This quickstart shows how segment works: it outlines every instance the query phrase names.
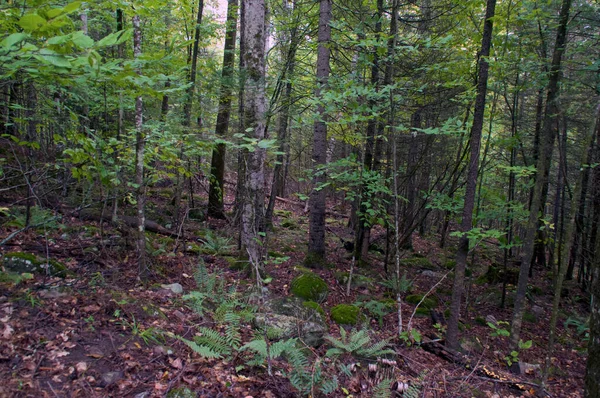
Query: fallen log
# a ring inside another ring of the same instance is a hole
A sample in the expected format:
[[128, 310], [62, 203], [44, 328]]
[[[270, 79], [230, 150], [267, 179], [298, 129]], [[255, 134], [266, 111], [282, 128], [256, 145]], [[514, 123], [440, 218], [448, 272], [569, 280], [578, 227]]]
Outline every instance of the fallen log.
[[[156, 222], [145, 218], [144, 226], [147, 231], [175, 238], [184, 238], [185, 236], [165, 228]], [[103, 214], [91, 209], [83, 209], [79, 214], [80, 218], [84, 220], [95, 221], [99, 221], [113, 222], [112, 217], [108, 214]], [[119, 215], [118, 218], [117, 223], [121, 223], [133, 228], [138, 228], [138, 218], [133, 216]]]

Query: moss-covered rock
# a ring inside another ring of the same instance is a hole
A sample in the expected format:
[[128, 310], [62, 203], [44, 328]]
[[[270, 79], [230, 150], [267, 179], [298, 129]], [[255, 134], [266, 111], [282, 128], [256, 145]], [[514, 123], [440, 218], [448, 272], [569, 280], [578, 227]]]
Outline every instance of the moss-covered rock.
[[401, 260], [401, 265], [408, 268], [417, 268], [428, 269], [432, 270], [435, 269], [434, 265], [427, 258], [423, 257], [418, 257], [414, 257], [406, 258]]
[[52, 259], [48, 260], [39, 258], [30, 253], [16, 252], [4, 254], [1, 263], [6, 271], [20, 274], [27, 273], [34, 273], [53, 276], [66, 277], [69, 273], [69, 272], [66, 266], [58, 261]]
[[[352, 276], [351, 286], [356, 288], [359, 287], [367, 287], [373, 285], [373, 279], [359, 274], [354, 273]], [[349, 272], [335, 272], [335, 278], [341, 285], [346, 286], [348, 282]]]
[[435, 297], [429, 296], [427, 297], [423, 300], [423, 295], [415, 294], [406, 297], [405, 300], [407, 303], [415, 305], [419, 304], [421, 301], [421, 303], [419, 307], [422, 308], [429, 310], [434, 308], [438, 305], [438, 301]]
[[319, 313], [324, 319], [325, 317], [325, 312], [319, 303], [318, 303], [314, 301], [306, 301], [301, 305], [306, 308], [312, 309]]
[[344, 304], [339, 304], [331, 309], [331, 319], [338, 324], [343, 325], [355, 325], [359, 322], [360, 318], [360, 308], [354, 305]]
[[291, 283], [291, 291], [295, 296], [306, 300], [319, 302], [324, 301], [328, 293], [328, 287], [325, 281], [317, 275], [311, 272], [307, 272], [300, 275], [293, 279]]
[[169, 391], [166, 396], [168, 398], [195, 398], [198, 396], [193, 391], [186, 387], [180, 387], [169, 390]]
[[317, 303], [303, 302], [295, 298], [288, 297], [286, 298], [272, 299], [265, 303], [265, 313], [257, 314], [253, 321], [255, 326], [261, 328], [266, 328], [269, 338], [276, 340], [282, 338], [286, 338], [299, 337], [302, 341], [310, 346], [317, 347], [323, 343], [325, 333], [328, 331], [323, 311]]
[[281, 222], [280, 226], [283, 228], [290, 229], [297, 229], [298, 227], [297, 223], [293, 220], [289, 219], [285, 219]]

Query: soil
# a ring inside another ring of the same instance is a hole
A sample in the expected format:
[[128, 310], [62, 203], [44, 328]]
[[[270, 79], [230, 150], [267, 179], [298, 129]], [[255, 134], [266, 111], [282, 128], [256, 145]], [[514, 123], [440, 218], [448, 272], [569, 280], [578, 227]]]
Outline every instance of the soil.
[[[206, 313], [202, 316], [192, 310], [181, 297], [160, 285], [180, 283], [186, 293], [196, 288], [194, 275], [200, 256], [211, 272], [217, 272], [228, 284], [243, 290], [252, 283], [243, 272], [232, 270], [223, 255], [190, 253], [186, 248], [194, 241], [182, 242], [152, 234], [151, 275], [147, 281], [139, 281], [133, 239], [107, 224], [65, 216], [60, 227], [50, 231], [30, 230], [19, 234], [3, 247], [1, 252], [26, 251], [60, 261], [73, 272], [67, 279], [38, 275], [19, 283], [0, 283], [0, 393], [2, 397], [162, 397], [186, 386], [199, 397], [293, 397], [299, 395], [279, 370], [270, 377], [262, 367], [240, 367], [243, 358], [234, 357], [231, 361], [203, 359], [173, 335], [190, 338], [200, 326], [214, 326], [214, 322]], [[397, 354], [395, 360], [370, 372], [366, 367], [358, 368], [352, 377], [341, 377], [335, 397], [371, 397], [376, 384], [384, 378], [403, 383], [419, 384], [422, 397], [504, 397], [535, 396], [541, 374], [535, 369], [520, 375], [510, 375], [505, 357], [509, 355], [506, 337], [493, 335], [487, 320], [510, 321], [511, 306], [498, 307], [502, 284], [481, 283], [476, 280], [502, 255], [492, 243], [476, 250], [471, 269], [472, 274], [462, 326], [465, 352], [476, 365], [470, 368], [447, 361], [421, 347], [422, 342], [443, 338], [443, 325], [434, 326], [429, 315], [414, 314], [415, 304], [403, 304], [404, 329], [414, 313], [410, 324], [421, 335], [421, 341], [397, 339], [397, 312], [368, 322], [375, 340], [387, 339]], [[547, 391], [553, 397], [582, 397], [586, 355], [584, 338], [575, 327], [564, 327], [565, 319], [586, 313], [586, 294], [573, 284], [562, 304], [556, 349], [552, 356]], [[382, 254], [373, 251], [356, 272], [374, 279], [373, 285], [352, 289], [350, 296], [334, 277], [335, 271], [349, 271], [351, 260], [340, 239], [351, 240], [345, 217], [328, 218], [328, 268], [314, 271], [325, 279], [331, 290], [323, 306], [327, 314], [334, 305], [389, 297], [388, 290], [378, 282], [387, 280]], [[307, 236], [307, 217], [300, 206], [288, 203], [278, 203], [279, 216], [275, 217], [275, 231], [267, 241], [269, 250], [285, 256], [284, 261], [267, 261], [266, 272], [272, 280], [267, 287], [271, 296], [288, 296], [291, 279], [298, 274], [303, 261]], [[412, 294], [429, 294], [437, 299], [436, 315], [441, 315], [449, 306], [452, 278], [445, 265], [453, 256], [452, 251], [438, 249], [436, 236], [421, 237], [415, 235], [412, 252], [403, 253], [404, 257], [421, 256], [430, 260], [432, 269], [407, 269], [407, 277], [413, 281]], [[545, 293], [551, 291], [547, 270], [535, 269], [529, 308], [537, 305], [538, 318], [524, 323], [523, 341], [533, 340], [532, 348], [520, 351], [519, 359], [525, 363], [543, 365], [546, 352], [551, 296]], [[188, 238], [197, 231], [209, 229], [235, 243], [236, 230], [222, 220], [189, 223], [185, 227]], [[509, 379], [525, 382], [526, 391], [516, 389], [513, 383], [487, 376], [479, 371], [483, 367]], [[371, 239], [384, 245], [384, 231], [376, 228]], [[0, 236], [5, 237], [18, 228], [5, 226], [0, 229]], [[330, 321], [330, 335], [339, 336], [339, 327]], [[244, 325], [244, 340], [250, 336], [250, 325]], [[321, 346], [314, 354], [324, 355], [326, 348]], [[509, 285], [509, 303], [514, 286]]]

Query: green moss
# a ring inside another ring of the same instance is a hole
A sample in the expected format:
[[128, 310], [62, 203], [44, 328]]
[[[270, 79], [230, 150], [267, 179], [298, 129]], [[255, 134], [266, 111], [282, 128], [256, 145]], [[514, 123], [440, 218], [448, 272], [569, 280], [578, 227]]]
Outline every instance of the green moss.
[[417, 308], [415, 312], [415, 316], [422, 317], [429, 317], [430, 315], [430, 309], [428, 309], [421, 306]]
[[356, 325], [359, 321], [360, 310], [357, 306], [346, 304], [339, 304], [331, 309], [331, 319], [338, 324], [345, 325]]
[[312, 301], [324, 301], [328, 293], [328, 288], [326, 282], [319, 276], [311, 272], [307, 272], [296, 277], [291, 283], [291, 292], [296, 296], [305, 300]]
[[407, 303], [415, 305], [419, 304], [419, 302], [421, 302], [420, 307], [429, 310], [434, 308], [438, 305], [438, 301], [435, 297], [429, 296], [425, 298], [421, 303], [422, 298], [423, 300], [423, 295], [415, 294], [406, 297], [405, 300]]
[[280, 225], [282, 228], [291, 229], [297, 229], [298, 227], [298, 226], [294, 220], [293, 220], [286, 219], [282, 221]]
[[288, 218], [292, 216], [292, 212], [291, 211], [281, 210], [274, 210], [274, 215], [280, 217], [284, 218]]
[[285, 255], [276, 251], [271, 251], [273, 250], [269, 251], [268, 252], [268, 256], [271, 258], [281, 258], [285, 257]]
[[487, 322], [484, 317], [478, 316], [475, 318], [475, 322], [480, 325], [483, 326], [487, 326]]
[[447, 260], [444, 265], [445, 268], [448, 269], [454, 269], [454, 268], [456, 265], [456, 261], [454, 260]]
[[313, 269], [321, 269], [325, 267], [326, 266], [326, 262], [325, 258], [319, 256], [313, 253], [308, 253], [306, 254], [304, 262], [304, 266]]
[[[353, 274], [352, 278], [351, 287], [365, 287], [369, 286], [373, 284], [373, 279], [359, 274]], [[341, 285], [346, 286], [348, 282], [349, 272], [335, 272], [334, 274], [336, 279]]]
[[432, 270], [435, 268], [431, 262], [427, 258], [423, 257], [412, 257], [410, 258], [402, 259], [401, 261], [401, 265], [405, 267], [412, 268], [417, 268], [428, 269]]
[[523, 321], [531, 323], [537, 323], [537, 320], [535, 315], [529, 312], [525, 312], [523, 315]]
[[320, 304], [314, 301], [306, 301], [302, 303], [303, 307], [313, 309], [319, 313], [324, 319], [325, 317], [325, 313], [323, 309]]
[[16, 252], [6, 253], [2, 258], [2, 264], [8, 272], [23, 273], [29, 273], [48, 274], [53, 276], [66, 277], [69, 273], [69, 272], [66, 266], [58, 261], [53, 259], [46, 261], [46, 259], [41, 259], [30, 253]]

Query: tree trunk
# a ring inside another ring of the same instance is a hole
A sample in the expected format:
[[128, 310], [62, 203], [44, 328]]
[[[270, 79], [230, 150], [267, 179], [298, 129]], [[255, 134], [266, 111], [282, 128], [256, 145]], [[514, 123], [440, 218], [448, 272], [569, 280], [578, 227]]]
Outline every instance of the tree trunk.
[[[145, 217], [145, 188], [143, 180], [144, 174], [144, 158], [145, 136], [143, 130], [143, 104], [142, 95], [137, 95], [135, 103], [135, 118], [136, 140], [135, 165], [136, 198], [137, 206], [138, 233], [137, 242], [138, 270], [140, 277], [144, 280], [148, 275], [148, 269], [146, 261]], [[138, 14], [133, 17], [134, 41], [134, 57], [138, 59], [141, 55], [141, 50], [142, 34], [140, 26], [140, 18]], [[141, 69], [137, 69], [137, 73], [141, 76]]]
[[[204, 0], [198, 0], [198, 9], [194, 37], [193, 47], [191, 57], [191, 64], [189, 78], [189, 85], [186, 91], [186, 100], [184, 104], [184, 109], [183, 126], [188, 129], [191, 125], [191, 114], [193, 103], [196, 83], [197, 67], [197, 62], [199, 49], [200, 31], [200, 26], [202, 21], [202, 17], [204, 4]], [[173, 223], [176, 229], [180, 229], [178, 228], [180, 221], [180, 206], [185, 178], [179, 171], [177, 171], [174, 198]], [[182, 145], [180, 151], [179, 160], [185, 165], [184, 159], [185, 155], [184, 149], [184, 145]]]
[[[266, 221], [266, 225], [271, 226], [276, 197], [285, 195], [285, 181], [287, 170], [286, 163], [286, 159], [289, 155], [289, 137], [288, 130], [292, 97], [293, 85], [291, 79], [293, 75], [295, 67], [295, 61], [297, 48], [298, 32], [297, 24], [294, 23], [289, 34], [284, 33], [282, 40], [290, 43], [287, 51], [284, 74], [287, 79], [279, 117], [279, 122], [277, 138], [279, 143], [279, 148], [273, 173], [271, 193], [265, 217]], [[293, 1], [291, 10], [287, 11], [293, 15], [296, 5], [296, 1]], [[284, 1], [284, 6], [287, 9], [287, 1]]]
[[[542, 386], [547, 380], [551, 365], [551, 361], [556, 335], [556, 326], [558, 319], [562, 288], [563, 283], [568, 269], [568, 265], [571, 249], [573, 246], [576, 229], [576, 220], [579, 209], [579, 202], [583, 188], [586, 171], [585, 165], [588, 159], [589, 148], [595, 136], [596, 131], [600, 123], [600, 104], [597, 104], [595, 123], [585, 140], [581, 157], [580, 170], [573, 192], [573, 198], [569, 213], [569, 217], [566, 223], [566, 228], [564, 240], [564, 246], [562, 249], [558, 264], [558, 271], [555, 278], [553, 303], [549, 329], [550, 327]], [[590, 340], [594, 339], [590, 334]]]
[[[229, 0], [228, 2], [223, 64], [221, 78], [221, 86], [219, 102], [219, 106], [215, 130], [217, 137], [222, 138], [226, 136], [228, 130], [231, 110], [234, 61], [235, 57], [235, 47], [237, 27], [238, 0]], [[224, 179], [226, 146], [222, 143], [218, 143], [212, 152], [210, 185], [209, 186], [208, 216], [215, 218], [225, 218], [223, 201], [224, 189]]]
[[[258, 142], [264, 139], [266, 126], [265, 67], [265, 5], [264, 0], [242, 0], [243, 4], [242, 11], [245, 23], [243, 29], [244, 51], [241, 55], [245, 60], [244, 116], [243, 123], [245, 131], [252, 131], [252, 137]], [[247, 252], [249, 260], [257, 272], [262, 265], [262, 232], [264, 232], [264, 176], [265, 149], [256, 146], [247, 156], [245, 187], [242, 210], [242, 225], [241, 241]]]
[[456, 257], [455, 275], [450, 308], [451, 312], [448, 322], [447, 337], [447, 345], [454, 350], [459, 348], [458, 328], [462, 298], [464, 289], [464, 282], [467, 257], [469, 250], [469, 240], [466, 234], [472, 227], [473, 214], [479, 165], [479, 155], [485, 108], [489, 65], [487, 58], [490, 52], [492, 37], [493, 19], [495, 12], [496, 0], [487, 0], [486, 11], [479, 63], [477, 93], [474, 111], [474, 116], [470, 140], [470, 156], [461, 226], [460, 229], [463, 234], [460, 241]]
[[567, 25], [569, 20], [569, 13], [572, 0], [563, 0], [560, 13], [560, 20], [557, 33], [550, 72], [544, 118], [540, 141], [540, 150], [536, 167], [536, 178], [524, 243], [512, 321], [510, 343], [511, 349], [516, 349], [519, 342], [523, 316], [525, 309], [525, 297], [527, 288], [529, 269], [534, 253], [535, 240], [539, 221], [538, 212], [542, 205], [543, 193], [548, 181], [548, 172], [550, 165], [556, 133], [556, 126], [558, 111], [558, 99], [559, 83], [561, 75], [561, 63], [566, 44]]
[[[596, 254], [592, 262], [590, 271], [592, 283], [590, 289], [591, 295], [590, 324], [590, 333], [588, 345], [588, 356], [586, 369], [584, 398], [595, 398], [600, 397], [600, 254], [600, 236], [596, 233], [596, 241], [592, 243]], [[596, 127], [596, 139], [600, 141], [600, 118], [597, 114]], [[593, 171], [595, 181], [600, 181], [600, 170], [597, 166]], [[598, 185], [595, 185], [596, 189], [598, 189]]]
[[[327, 145], [327, 126], [325, 122], [325, 106], [320, 102], [317, 106], [318, 119], [314, 122], [313, 150], [312, 159], [314, 168], [317, 173], [313, 179], [313, 188], [310, 195], [309, 204], [310, 211], [309, 232], [309, 241], [306, 265], [310, 267], [321, 267], [325, 260], [325, 215], [326, 199], [325, 190], [320, 187], [325, 181], [325, 176], [323, 168], [325, 165]], [[322, 95], [322, 91], [327, 84], [330, 72], [329, 60], [330, 56], [329, 42], [331, 38], [331, 0], [320, 0], [317, 63], [317, 71], [316, 75], [317, 81], [316, 97], [320, 99]]]

